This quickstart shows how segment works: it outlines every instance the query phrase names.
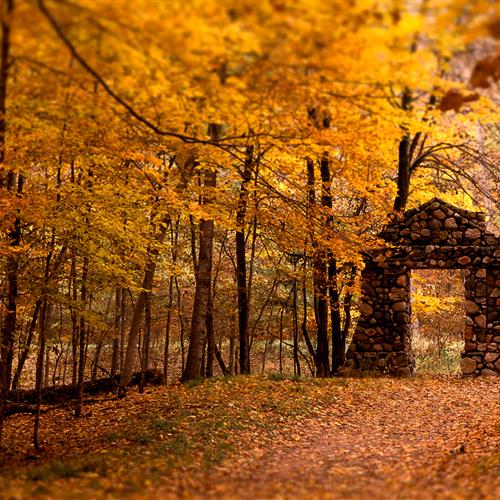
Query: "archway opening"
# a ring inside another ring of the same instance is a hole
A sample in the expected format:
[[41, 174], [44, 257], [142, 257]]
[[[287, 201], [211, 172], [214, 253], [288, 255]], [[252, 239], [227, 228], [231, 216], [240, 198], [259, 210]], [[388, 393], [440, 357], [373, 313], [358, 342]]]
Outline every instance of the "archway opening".
[[460, 373], [460, 365], [461, 353], [464, 348], [464, 337], [466, 322], [463, 270], [453, 269], [448, 270], [426, 269], [424, 270], [411, 270], [412, 336], [412, 347], [415, 358], [417, 372], [450, 373]]

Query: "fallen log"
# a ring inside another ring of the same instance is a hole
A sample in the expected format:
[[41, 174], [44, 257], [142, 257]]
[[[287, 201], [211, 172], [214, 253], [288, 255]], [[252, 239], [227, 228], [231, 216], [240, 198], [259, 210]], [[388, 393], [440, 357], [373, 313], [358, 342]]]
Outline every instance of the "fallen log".
[[[4, 414], [6, 418], [7, 417], [16, 414], [36, 414], [37, 407], [35, 405], [23, 403], [11, 403], [9, 400], [6, 405]], [[46, 411], [42, 410], [39, 412], [43, 413]]]
[[[77, 388], [69, 384], [67, 385], [46, 387], [42, 389], [42, 404], [46, 404], [50, 405], [62, 403], [77, 397]], [[115, 391], [121, 387], [119, 382], [120, 376], [119, 374], [112, 377], [108, 377], [86, 382], [83, 385], [84, 394], [91, 395], [96, 395]], [[7, 398], [9, 407], [13, 405], [10, 415], [14, 410], [16, 405], [23, 404], [21, 411], [15, 411], [15, 413], [32, 413], [28, 405], [36, 405], [37, 395], [35, 390], [17, 390], [9, 392]], [[146, 384], [153, 385], [159, 385], [163, 383], [163, 375], [161, 370], [155, 369], [149, 369], [144, 372], [144, 380]], [[141, 372], [137, 372], [133, 374], [130, 386], [137, 385], [140, 383]]]

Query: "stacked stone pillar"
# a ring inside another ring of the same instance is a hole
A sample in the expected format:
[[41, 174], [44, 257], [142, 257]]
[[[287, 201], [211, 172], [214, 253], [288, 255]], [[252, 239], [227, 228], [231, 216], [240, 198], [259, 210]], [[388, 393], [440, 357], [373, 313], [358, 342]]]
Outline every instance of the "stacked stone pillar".
[[411, 304], [409, 298], [410, 277], [408, 270], [404, 267], [392, 268], [383, 268], [374, 263], [369, 263], [362, 274], [362, 303], [360, 309], [361, 313], [353, 339], [347, 355], [348, 365], [355, 370], [380, 372], [400, 376], [410, 376], [414, 373], [415, 365], [413, 354], [411, 350]]
[[465, 346], [462, 355], [461, 367], [464, 375], [489, 375], [494, 376], [500, 374], [500, 272], [498, 268], [489, 269], [483, 267], [465, 269], [465, 306], [467, 315], [465, 331]]

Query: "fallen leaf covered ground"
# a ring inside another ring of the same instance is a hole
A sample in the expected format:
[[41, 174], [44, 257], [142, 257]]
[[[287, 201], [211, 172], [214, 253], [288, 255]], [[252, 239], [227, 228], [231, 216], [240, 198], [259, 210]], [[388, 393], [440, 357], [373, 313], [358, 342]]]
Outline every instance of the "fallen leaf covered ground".
[[118, 400], [109, 395], [89, 402], [84, 418], [75, 419], [68, 408], [53, 409], [42, 416], [42, 452], [35, 454], [30, 444], [32, 416], [19, 414], [8, 419], [5, 434], [6, 452], [1, 456], [0, 498], [155, 498], [436, 498], [491, 499], [500, 497], [500, 381], [494, 378], [473, 380], [434, 376], [403, 380], [385, 378], [309, 380], [298, 381], [251, 377], [216, 379], [195, 385], [149, 388], [143, 396], [132, 390], [127, 398]]

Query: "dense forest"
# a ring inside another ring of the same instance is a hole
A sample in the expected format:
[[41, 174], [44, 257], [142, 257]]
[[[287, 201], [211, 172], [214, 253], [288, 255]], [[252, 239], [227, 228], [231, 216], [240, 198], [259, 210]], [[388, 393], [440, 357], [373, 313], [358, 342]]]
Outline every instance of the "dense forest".
[[[365, 253], [382, 245], [379, 234], [389, 219], [436, 196], [462, 208], [485, 212], [488, 230], [498, 230], [498, 100], [500, 16], [496, 2], [412, 1], [157, 1], [1, 0], [0, 135], [0, 433], [20, 393], [32, 391], [29, 410], [35, 413], [35, 447], [46, 387], [65, 386], [74, 398], [73, 414], [82, 416], [85, 385], [107, 377], [112, 389], [124, 397], [133, 379], [143, 391], [148, 378], [167, 385], [217, 376], [278, 373], [321, 378], [345, 374], [346, 350], [359, 314], [360, 278]], [[458, 370], [450, 358], [461, 351], [464, 316], [461, 272], [445, 277], [433, 269], [415, 275], [413, 287], [422, 369], [436, 368], [435, 352], [445, 355], [446, 370]]]

